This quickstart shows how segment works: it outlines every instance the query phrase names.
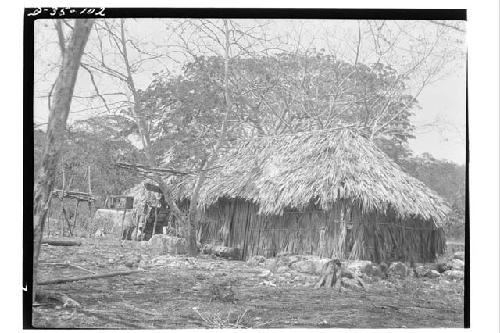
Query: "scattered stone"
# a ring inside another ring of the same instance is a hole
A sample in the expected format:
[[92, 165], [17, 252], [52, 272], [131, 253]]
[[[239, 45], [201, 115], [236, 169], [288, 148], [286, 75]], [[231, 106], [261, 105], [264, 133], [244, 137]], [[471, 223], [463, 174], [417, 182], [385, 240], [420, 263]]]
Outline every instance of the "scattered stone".
[[444, 273], [444, 276], [449, 279], [453, 279], [462, 280], [464, 277], [464, 271], [460, 270], [449, 270]]
[[284, 273], [289, 271], [289, 267], [287, 266], [281, 266], [275, 271], [279, 274]]
[[463, 260], [457, 259], [453, 259], [451, 262], [452, 269], [455, 270], [463, 270], [465, 265]]
[[278, 265], [277, 260], [276, 258], [267, 258], [263, 264], [263, 265], [265, 268], [270, 270], [274, 272], [275, 271], [276, 271]]
[[151, 264], [154, 266], [161, 266], [165, 265], [171, 261], [171, 257], [168, 255], [160, 255], [162, 256], [158, 256], [152, 259]]
[[258, 273], [258, 277], [265, 278], [266, 278], [272, 275], [272, 272], [269, 270], [266, 270], [262, 271], [259, 275]]
[[163, 234], [155, 234], [149, 241], [149, 245], [153, 251], [153, 253], [162, 254], [187, 254], [187, 244], [186, 239], [172, 236]]
[[408, 269], [406, 265], [404, 263], [400, 262], [393, 262], [389, 267], [387, 272], [389, 276], [400, 278], [405, 278], [408, 274]]
[[371, 261], [363, 260], [358, 260], [354, 261], [348, 261], [344, 263], [344, 267], [355, 274], [356, 275], [361, 275], [361, 273], [365, 273], [368, 274], [367, 271], [369, 271], [373, 268], [372, 263]]
[[276, 287], [276, 284], [271, 281], [265, 280], [261, 282], [258, 284], [272, 287]]
[[359, 282], [358, 280], [345, 277], [341, 278], [341, 285], [344, 287], [351, 289], [363, 289], [363, 287]]
[[457, 252], [455, 252], [453, 256], [453, 259], [458, 259], [463, 261], [465, 258], [465, 252], [461, 251]]
[[264, 256], [256, 255], [247, 260], [247, 264], [251, 266], [255, 266], [266, 261], [266, 258]]
[[138, 241], [137, 244], [139, 248], [145, 248], [149, 247], [149, 241]]
[[364, 269], [364, 273], [369, 276], [380, 278], [384, 278], [386, 275], [379, 265], [373, 264], [369, 264], [371, 265], [367, 265]]
[[443, 273], [448, 270], [452, 269], [452, 267], [451, 265], [447, 263], [441, 262], [436, 265], [436, 269], [439, 273]]
[[146, 282], [142, 280], [137, 280], [133, 282], [133, 285], [146, 285]]
[[426, 275], [429, 271], [425, 266], [421, 265], [420, 265], [416, 267], [415, 268], [414, 270], [416, 277], [422, 277], [426, 276]]
[[436, 278], [441, 276], [441, 274], [436, 270], [430, 270], [424, 275], [427, 277], [432, 278]]
[[300, 261], [301, 260], [300, 256], [296, 255], [291, 255], [293, 256], [288, 256], [289, 263], [290, 265]]
[[224, 245], [205, 244], [202, 249], [202, 253], [206, 254], [210, 254], [214, 255], [218, 257], [229, 259], [236, 259], [238, 260], [242, 259], [242, 253], [241, 249], [237, 248], [222, 246]]
[[316, 268], [315, 264], [311, 261], [300, 261], [292, 264], [291, 264], [290, 268], [294, 270], [302, 273], [306, 273], [313, 274], [316, 272]]
[[323, 259], [315, 259], [311, 260], [314, 266], [314, 271], [313, 273], [317, 274], [321, 274], [323, 268], [325, 264], [329, 262], [332, 259], [325, 258], [321, 258]]

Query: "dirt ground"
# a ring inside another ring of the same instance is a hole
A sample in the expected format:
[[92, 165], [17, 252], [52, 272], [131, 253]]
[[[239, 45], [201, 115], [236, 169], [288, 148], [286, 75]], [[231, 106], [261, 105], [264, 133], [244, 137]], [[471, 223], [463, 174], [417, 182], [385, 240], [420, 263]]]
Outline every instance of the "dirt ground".
[[64, 307], [60, 302], [49, 299], [40, 299], [33, 308], [33, 326], [43, 328], [133, 328], [138, 329], [171, 328], [283, 328], [292, 327], [315, 328], [339, 327], [347, 328], [450, 327], [463, 327], [463, 281], [449, 281], [444, 279], [412, 278], [401, 280], [386, 280], [368, 281], [366, 291], [343, 288], [341, 293], [327, 289], [314, 289], [312, 286], [318, 277], [291, 271], [287, 274], [275, 274], [270, 277], [260, 276], [264, 268], [249, 265], [242, 261], [227, 260], [205, 256], [194, 258], [183, 256], [154, 256], [147, 247], [140, 246], [137, 242], [100, 239], [82, 239], [83, 245], [67, 247], [43, 245], [40, 260], [40, 280], [79, 276], [116, 271], [137, 270], [134, 274], [106, 278], [40, 286], [41, 295], [56, 292], [66, 295], [79, 303], [81, 307]]

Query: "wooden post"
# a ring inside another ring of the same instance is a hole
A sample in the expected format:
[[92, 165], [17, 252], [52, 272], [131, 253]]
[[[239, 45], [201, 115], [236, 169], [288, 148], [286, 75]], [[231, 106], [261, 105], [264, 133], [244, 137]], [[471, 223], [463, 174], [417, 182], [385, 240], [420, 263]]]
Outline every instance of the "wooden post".
[[123, 226], [126, 213], [126, 209], [125, 208], [122, 216], [121, 227], [120, 237], [123, 238]]
[[155, 209], [154, 223], [153, 228], [152, 236], [156, 234], [157, 219], [158, 213], [157, 215], [158, 211], [158, 207], [153, 208]]
[[64, 156], [62, 159], [62, 182], [61, 201], [61, 211], [63, 219], [59, 219], [61, 220], [61, 232], [60, 237], [64, 237], [64, 233], [65, 229], [64, 227], [65, 219], [64, 198], [65, 184], [65, 177], [64, 160]]
[[47, 217], [47, 234], [49, 238], [50, 236], [50, 227], [51, 211], [51, 199], [48, 204]]
[[88, 169], [88, 193], [90, 194], [92, 193], [91, 186], [91, 169], [89, 164]]
[[76, 233], [77, 219], [78, 215], [78, 211], [80, 200], [76, 199], [76, 204], [74, 220], [73, 225], [73, 231], [74, 229]]

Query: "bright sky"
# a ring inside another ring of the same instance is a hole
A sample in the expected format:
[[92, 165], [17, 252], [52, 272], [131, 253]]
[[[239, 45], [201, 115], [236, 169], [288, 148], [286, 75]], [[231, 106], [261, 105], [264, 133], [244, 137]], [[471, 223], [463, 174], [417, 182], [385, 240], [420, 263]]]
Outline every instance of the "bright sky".
[[[410, 141], [410, 146], [416, 154], [427, 152], [441, 159], [447, 159], [460, 164], [465, 164], [465, 158], [466, 148], [465, 144], [466, 100], [466, 89], [465, 66], [457, 73], [453, 74], [430, 86], [424, 90], [418, 99], [422, 109], [416, 111], [416, 115], [414, 118], [414, 123], [417, 127], [416, 134], [416, 138]], [[438, 123], [438, 126], [428, 126], [428, 123]]]
[[[414, 110], [416, 115], [413, 120], [416, 127], [416, 138], [410, 141], [410, 147], [417, 154], [427, 152], [440, 159], [447, 159], [460, 164], [465, 164], [465, 116], [466, 112], [465, 93], [465, 67], [464, 60], [451, 68], [449, 75], [426, 87], [418, 97], [421, 109]], [[337, 54], [341, 58], [351, 62], [354, 56], [355, 44], [358, 28], [358, 21], [282, 20], [273, 20], [266, 32], [273, 36], [287, 34], [285, 44], [292, 49], [298, 42], [308, 47], [324, 48]], [[42, 50], [35, 55], [35, 73], [43, 73], [48, 63], [57, 61], [59, 54], [54, 30], [50, 24], [39, 19], [35, 33], [35, 49]], [[165, 24], [167, 20], [155, 19], [128, 21], [130, 31], [144, 41], [152, 40], [159, 45], [165, 44]], [[46, 75], [35, 74], [35, 95], [46, 95], [56, 74], [50, 73]], [[35, 98], [35, 123], [47, 122], [48, 111], [46, 98]], [[74, 95], [88, 96], [94, 92], [86, 73], [80, 73]], [[78, 112], [88, 106], [83, 99], [74, 98], [69, 121], [88, 117], [89, 112]], [[152, 73], [160, 66], [156, 64], [135, 80], [140, 88], [146, 87], [150, 80]], [[369, 44], [363, 40], [361, 46], [360, 61], [371, 63]], [[399, 22], [395, 24], [408, 25], [404, 30], [416, 35], [423, 30], [422, 26], [413, 27], [411, 22]], [[118, 89], [115, 83], [102, 81], [101, 92], [114, 92]], [[405, 60], [403, 52], [395, 53], [395, 59], [404, 65]], [[242, 22], [255, 25], [255, 20]], [[408, 44], [402, 43], [402, 47], [413, 47]], [[364, 22], [362, 26], [365, 31], [368, 27]], [[88, 45], [92, 45], [91, 39]]]

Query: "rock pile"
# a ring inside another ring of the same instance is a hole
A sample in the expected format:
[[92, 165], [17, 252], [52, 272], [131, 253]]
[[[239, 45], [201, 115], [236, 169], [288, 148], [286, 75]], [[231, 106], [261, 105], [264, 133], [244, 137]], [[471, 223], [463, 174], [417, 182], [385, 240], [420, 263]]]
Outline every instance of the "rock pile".
[[163, 234], [156, 234], [148, 241], [148, 245], [152, 250], [153, 254], [157, 255], [174, 254], [187, 254], [187, 244], [186, 239], [172, 236]]
[[[387, 278], [396, 279], [405, 279], [406, 277], [413, 276], [419, 278], [435, 278], [444, 277], [448, 279], [463, 279], [464, 273], [464, 252], [457, 252], [447, 261], [434, 264], [418, 265], [413, 268], [402, 262], [397, 262], [376, 264], [366, 260], [348, 261], [342, 261], [342, 284], [348, 287], [353, 287], [357, 285], [355, 281], [346, 281], [349, 280], [355, 280], [359, 278], [368, 279], [383, 279]], [[304, 280], [307, 275], [315, 279], [321, 272], [323, 267], [330, 259], [313, 256], [299, 255], [289, 255], [285, 254], [272, 258], [266, 258], [262, 256], [254, 256], [247, 261], [249, 265], [261, 267], [263, 270], [258, 277], [267, 279], [274, 278], [278, 280]]]

